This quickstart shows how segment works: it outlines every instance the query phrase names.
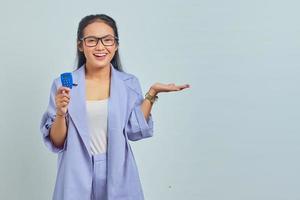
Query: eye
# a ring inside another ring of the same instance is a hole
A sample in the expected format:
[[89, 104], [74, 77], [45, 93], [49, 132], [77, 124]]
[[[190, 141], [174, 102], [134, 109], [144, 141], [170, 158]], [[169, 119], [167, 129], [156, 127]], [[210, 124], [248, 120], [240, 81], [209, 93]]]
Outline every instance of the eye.
[[114, 40], [111, 36], [110, 38], [104, 38], [104, 41], [107, 42], [112, 42]]
[[86, 41], [89, 42], [96, 42], [98, 40], [95, 38], [86, 38]]

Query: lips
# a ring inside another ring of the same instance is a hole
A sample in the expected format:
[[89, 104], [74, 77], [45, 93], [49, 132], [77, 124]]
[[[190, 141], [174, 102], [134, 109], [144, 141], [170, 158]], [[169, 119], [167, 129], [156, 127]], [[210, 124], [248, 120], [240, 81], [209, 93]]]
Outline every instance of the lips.
[[102, 60], [106, 58], [107, 54], [108, 53], [94, 53], [93, 55], [95, 56], [97, 60]]

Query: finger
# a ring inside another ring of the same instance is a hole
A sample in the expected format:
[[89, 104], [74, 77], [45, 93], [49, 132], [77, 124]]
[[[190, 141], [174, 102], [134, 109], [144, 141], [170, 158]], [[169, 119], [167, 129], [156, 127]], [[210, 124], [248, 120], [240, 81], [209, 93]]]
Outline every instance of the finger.
[[62, 86], [60, 87], [56, 90], [60, 93], [62, 93], [63, 90], [68, 91], [70, 89], [67, 87]]
[[68, 100], [64, 100], [61, 102], [69, 104], [70, 101]]
[[62, 105], [64, 107], [65, 107], [69, 104], [67, 102], [63, 102]]
[[175, 84], [173, 83], [171, 83], [167, 85], [171, 86], [175, 86]]
[[67, 107], [68, 103], [65, 102], [61, 102], [58, 106], [59, 108], [63, 108]]
[[70, 95], [66, 93], [65, 93], [60, 96], [63, 98], [65, 98], [70, 99]]
[[61, 98], [60, 103], [66, 103], [64, 102], [69, 103], [69, 100], [67, 99], [62, 99]]
[[175, 85], [171, 87], [170, 86], [170, 91], [179, 91], [187, 87], [183, 85], [179, 86], [175, 86]]
[[69, 87], [68, 90], [64, 90], [67, 95], [70, 95], [71, 89]]
[[177, 86], [178, 87], [181, 89], [189, 88], [191, 86], [189, 84], [186, 84]]
[[69, 93], [70, 92], [70, 88], [61, 86], [61, 87], [58, 88], [57, 92], [58, 94], [63, 93]]
[[68, 96], [64, 96], [63, 99], [64, 100], [68, 100], [69, 102], [70, 98]]
[[69, 95], [65, 93], [63, 94], [58, 94], [57, 97], [59, 99], [64, 99], [65, 98], [70, 99], [70, 95]]
[[185, 88], [185, 86], [177, 86], [178, 89], [181, 90]]
[[63, 97], [68, 97], [69, 99], [70, 95], [71, 94], [69, 94], [65, 92], [65, 93], [58, 94]]

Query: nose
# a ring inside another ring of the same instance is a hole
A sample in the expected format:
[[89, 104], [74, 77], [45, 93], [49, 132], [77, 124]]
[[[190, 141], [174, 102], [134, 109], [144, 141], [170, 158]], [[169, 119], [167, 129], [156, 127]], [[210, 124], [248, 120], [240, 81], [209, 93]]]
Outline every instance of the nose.
[[98, 49], [104, 49], [105, 47], [102, 42], [101, 39], [99, 39], [97, 44], [95, 48]]

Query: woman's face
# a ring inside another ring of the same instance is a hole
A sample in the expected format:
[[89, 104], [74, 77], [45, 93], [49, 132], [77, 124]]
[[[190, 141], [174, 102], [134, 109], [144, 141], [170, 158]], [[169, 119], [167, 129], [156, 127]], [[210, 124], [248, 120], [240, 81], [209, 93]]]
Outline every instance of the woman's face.
[[[86, 65], [90, 67], [100, 68], [108, 66], [110, 66], [110, 63], [113, 58], [118, 47], [116, 40], [114, 39], [115, 35], [113, 29], [109, 26], [103, 22], [97, 21], [86, 26], [83, 32], [83, 38], [87, 38], [85, 40], [78, 43], [78, 47], [81, 52], [83, 52], [86, 58]], [[98, 39], [96, 38], [103, 38], [101, 37], [105, 37], [102, 39], [103, 43]]]

